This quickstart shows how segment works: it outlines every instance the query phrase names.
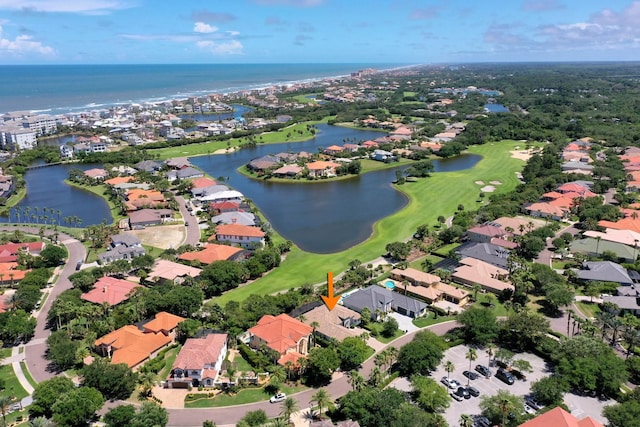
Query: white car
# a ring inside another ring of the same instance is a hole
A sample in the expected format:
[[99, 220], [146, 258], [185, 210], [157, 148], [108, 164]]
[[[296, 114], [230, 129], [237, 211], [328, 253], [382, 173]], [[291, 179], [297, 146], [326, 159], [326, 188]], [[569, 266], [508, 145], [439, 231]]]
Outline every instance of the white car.
[[284, 393], [278, 393], [270, 398], [270, 403], [275, 403], [283, 401], [286, 399], [286, 394]]

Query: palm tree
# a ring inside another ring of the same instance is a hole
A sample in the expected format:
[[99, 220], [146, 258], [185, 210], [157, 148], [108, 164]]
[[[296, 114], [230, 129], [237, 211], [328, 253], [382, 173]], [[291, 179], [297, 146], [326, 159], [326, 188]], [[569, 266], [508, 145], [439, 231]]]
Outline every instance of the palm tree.
[[569, 326], [571, 321], [572, 316], [575, 317], [575, 313], [574, 310], [570, 309], [568, 309], [566, 310], [567, 316], [567, 336], [570, 337], [571, 337], [570, 330]]
[[52, 421], [43, 416], [42, 416], [31, 419], [29, 422], [29, 427], [53, 427], [54, 425]]
[[502, 396], [498, 402], [498, 407], [502, 416], [502, 418], [501, 427], [505, 427], [506, 418], [509, 413], [513, 412], [514, 408], [515, 409], [513, 404], [509, 398], [505, 396]]
[[298, 403], [295, 399], [291, 397], [287, 397], [281, 404], [281, 414], [285, 420], [290, 421], [291, 414], [295, 412], [299, 409]]
[[491, 366], [491, 357], [495, 354], [496, 348], [496, 347], [494, 344], [490, 343], [486, 345], [486, 347], [485, 351], [489, 357], [488, 366]]
[[351, 386], [354, 391], [359, 391], [363, 388], [365, 384], [365, 380], [363, 376], [356, 370], [352, 370], [347, 374], [348, 378], [348, 382]]
[[455, 369], [455, 365], [449, 360], [448, 359], [445, 363], [445, 370], [447, 373], [447, 378], [449, 378], [451, 371], [452, 373]]
[[310, 324], [313, 330], [312, 329], [313, 342], [314, 348], [316, 344], [316, 334], [317, 328], [321, 325], [316, 321], [312, 321]]
[[325, 389], [320, 389], [315, 393], [313, 394], [310, 403], [312, 404], [315, 402], [318, 407], [318, 417], [321, 418], [323, 411], [323, 407], [326, 408], [332, 403], [332, 399], [328, 393]]
[[[473, 348], [469, 348], [465, 355], [465, 358], [469, 360], [469, 371], [471, 371], [471, 366], [473, 361], [474, 361], [478, 358], [477, 351]], [[469, 386], [470, 379], [468, 376], [467, 386]]]
[[459, 426], [462, 427], [473, 427], [474, 425], [474, 421], [472, 417], [470, 415], [466, 414], [462, 414], [459, 421]]
[[0, 412], [2, 416], [3, 420], [3, 425], [5, 426], [7, 425], [6, 420], [6, 415], [9, 411], [11, 406], [14, 402], [14, 396], [5, 395], [4, 396], [0, 396]]
[[149, 397], [152, 395], [152, 391], [155, 384], [155, 375], [151, 372], [146, 372], [138, 375], [138, 382], [141, 386], [142, 390], [141, 391], [141, 395], [145, 397]]
[[274, 384], [281, 384], [285, 381], [287, 376], [284, 368], [283, 367], [278, 365], [273, 368], [273, 370], [270, 375], [270, 381]]

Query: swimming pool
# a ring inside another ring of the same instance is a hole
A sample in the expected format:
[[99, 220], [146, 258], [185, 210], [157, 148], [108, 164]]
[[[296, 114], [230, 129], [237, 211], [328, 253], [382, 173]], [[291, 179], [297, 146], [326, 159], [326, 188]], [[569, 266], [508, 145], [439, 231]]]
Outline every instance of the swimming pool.
[[394, 281], [388, 280], [386, 282], [385, 280], [384, 286], [388, 289], [392, 290], [395, 289], [396, 286]]

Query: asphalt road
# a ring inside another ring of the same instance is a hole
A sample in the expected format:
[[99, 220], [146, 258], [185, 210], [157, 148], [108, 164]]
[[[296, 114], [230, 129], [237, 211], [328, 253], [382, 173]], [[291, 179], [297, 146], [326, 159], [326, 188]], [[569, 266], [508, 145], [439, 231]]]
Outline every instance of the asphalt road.
[[196, 216], [191, 216], [189, 212], [186, 207], [186, 203], [185, 199], [181, 196], [176, 195], [175, 198], [179, 205], [179, 209], [181, 214], [185, 220], [188, 225], [186, 225], [186, 238], [183, 244], [187, 244], [195, 246], [199, 242], [201, 234], [198, 224], [198, 220]]
[[[52, 378], [56, 374], [48, 369], [49, 362], [45, 357], [47, 347], [46, 340], [51, 331], [46, 328], [46, 322], [47, 316], [52, 304], [60, 293], [71, 288], [72, 284], [68, 279], [69, 275], [74, 274], [77, 261], [86, 257], [86, 251], [82, 243], [70, 236], [60, 233], [58, 237], [60, 242], [66, 247], [69, 254], [67, 262], [60, 274], [54, 286], [50, 288], [49, 295], [36, 317], [37, 323], [34, 336], [25, 346], [25, 358], [27, 366], [33, 378], [37, 383]], [[1, 227], [0, 230], [7, 232], [12, 232], [16, 230], [20, 230], [26, 233], [38, 235], [40, 229], [36, 227], [24, 227]], [[46, 230], [45, 234], [48, 236], [54, 233], [50, 230]]]

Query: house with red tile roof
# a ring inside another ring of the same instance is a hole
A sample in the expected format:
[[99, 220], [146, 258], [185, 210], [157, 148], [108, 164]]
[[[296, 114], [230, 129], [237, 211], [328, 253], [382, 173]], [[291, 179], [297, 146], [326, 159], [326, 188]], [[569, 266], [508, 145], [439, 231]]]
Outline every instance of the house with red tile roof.
[[104, 183], [108, 185], [113, 186], [130, 182], [134, 180], [134, 178], [130, 176], [125, 176], [123, 177], [116, 177], [109, 179], [105, 180]]
[[94, 345], [99, 353], [105, 357], [109, 357], [112, 364], [116, 364], [123, 363], [132, 369], [136, 369], [144, 362], [156, 356], [158, 352], [173, 342], [172, 338], [161, 333], [145, 333], [133, 325], [127, 325], [104, 336], [95, 341]]
[[283, 177], [294, 177], [301, 173], [303, 169], [302, 167], [294, 164], [288, 164], [290, 165], [285, 165], [277, 169], [272, 172], [274, 176]]
[[334, 162], [328, 161], [315, 161], [306, 164], [306, 167], [311, 177], [324, 177], [335, 176], [336, 172], [336, 168], [340, 166], [339, 164]]
[[135, 288], [140, 287], [140, 285], [138, 284], [115, 278], [108, 276], [103, 276], [95, 284], [93, 289], [81, 295], [81, 299], [100, 305], [105, 303], [110, 306], [114, 306], [128, 299]]
[[531, 216], [543, 218], [550, 218], [556, 220], [560, 220], [565, 219], [569, 212], [569, 209], [564, 209], [557, 206], [552, 205], [547, 202], [542, 202], [538, 203], [533, 203], [529, 205], [524, 208]]
[[308, 354], [310, 341], [313, 328], [285, 314], [281, 314], [277, 316], [265, 315], [259, 320], [257, 325], [247, 330], [242, 338], [251, 348], [258, 349], [264, 345], [270, 348], [282, 356], [292, 353], [295, 360]]
[[363, 147], [367, 149], [378, 148], [379, 146], [379, 144], [377, 142], [370, 140], [363, 142], [362, 145]]
[[216, 261], [229, 260], [234, 258], [244, 252], [243, 249], [233, 246], [215, 244], [209, 243], [201, 251], [186, 252], [178, 256], [178, 259], [185, 261], [198, 261], [204, 264], [209, 264]]
[[211, 214], [216, 215], [221, 213], [232, 212], [236, 212], [240, 210], [240, 202], [230, 201], [221, 201], [217, 202], [213, 202], [209, 204], [209, 209]]
[[19, 264], [16, 262], [0, 262], [0, 284], [7, 284], [12, 285], [19, 281], [23, 279], [27, 273], [32, 270], [23, 270], [19, 269]]
[[153, 268], [148, 277], [153, 279], [154, 278], [168, 280], [177, 283], [181, 282], [186, 277], [198, 277], [202, 270], [197, 268], [174, 262], [168, 260], [158, 259], [155, 263]]
[[342, 152], [345, 149], [341, 146], [336, 145], [332, 145], [328, 147], [323, 151], [325, 154], [334, 155]]
[[8, 243], [0, 245], [0, 262], [17, 262], [18, 258], [18, 254], [21, 252], [27, 253], [34, 256], [38, 256], [45, 247], [45, 242], [26, 242], [24, 243]]
[[227, 242], [233, 245], [238, 245], [245, 248], [251, 248], [257, 246], [264, 246], [265, 242], [264, 238], [265, 234], [260, 228], [253, 226], [249, 226], [237, 224], [224, 224], [216, 226], [216, 235], [211, 236], [210, 240], [214, 239], [220, 242]]
[[520, 425], [519, 427], [604, 427], [601, 423], [590, 417], [579, 419], [566, 411], [560, 407], [556, 407]]
[[498, 238], [507, 239], [513, 236], [513, 234], [507, 231], [499, 225], [495, 224], [482, 224], [468, 229], [466, 233], [467, 237], [470, 241], [484, 243], [490, 243], [493, 238]]
[[108, 177], [109, 176], [108, 172], [104, 169], [98, 168], [93, 168], [95, 169], [91, 169], [84, 171], [84, 175], [91, 178], [98, 180], [102, 180]]
[[174, 361], [172, 370], [167, 380], [167, 388], [188, 388], [191, 386], [197, 386], [212, 387], [218, 383], [218, 377], [227, 353], [227, 334], [221, 334], [213, 333], [201, 338], [188, 338]]
[[191, 188], [193, 189], [197, 189], [209, 187], [215, 185], [216, 185], [216, 181], [210, 178], [204, 177], [200, 177], [192, 179], [191, 184]]
[[155, 318], [151, 320], [143, 325], [143, 331], [146, 333], [160, 333], [173, 339], [175, 339], [175, 334], [178, 326], [185, 318], [166, 312], [156, 313]]

